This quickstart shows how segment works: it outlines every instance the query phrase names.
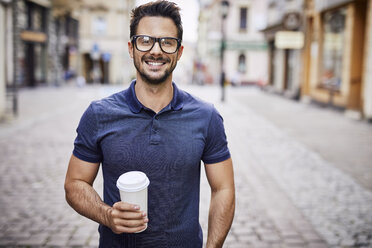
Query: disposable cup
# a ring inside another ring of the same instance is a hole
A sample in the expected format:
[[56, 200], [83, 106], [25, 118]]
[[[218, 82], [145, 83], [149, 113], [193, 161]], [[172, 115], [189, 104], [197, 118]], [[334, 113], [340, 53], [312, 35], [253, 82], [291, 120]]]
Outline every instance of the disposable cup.
[[[121, 201], [129, 203], [138, 205], [141, 211], [144, 211], [147, 215], [148, 205], [148, 190], [149, 180], [145, 173], [138, 171], [131, 171], [121, 175], [118, 179], [116, 184], [119, 190], [120, 194]], [[147, 223], [146, 228], [140, 231], [141, 232], [147, 229]]]

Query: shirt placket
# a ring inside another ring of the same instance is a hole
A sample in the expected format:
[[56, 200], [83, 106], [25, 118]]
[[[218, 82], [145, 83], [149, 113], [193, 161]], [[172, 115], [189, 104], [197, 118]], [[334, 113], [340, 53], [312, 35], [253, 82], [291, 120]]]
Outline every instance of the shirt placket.
[[159, 119], [159, 115], [157, 114], [153, 116], [151, 125], [150, 136], [150, 144], [153, 145], [158, 145], [160, 143], [161, 139], [160, 133], [159, 132], [160, 126]]

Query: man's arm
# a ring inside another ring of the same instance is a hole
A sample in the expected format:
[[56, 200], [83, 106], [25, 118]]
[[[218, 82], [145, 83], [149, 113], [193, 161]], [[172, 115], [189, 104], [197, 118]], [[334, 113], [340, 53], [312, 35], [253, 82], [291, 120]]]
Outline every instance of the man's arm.
[[99, 163], [92, 163], [86, 162], [72, 155], [70, 160], [65, 182], [65, 187], [66, 199], [70, 206], [80, 214], [112, 229], [113, 232], [117, 233], [121, 233], [125, 232], [130, 233], [137, 232], [145, 228], [145, 223], [148, 221], [146, 216], [137, 206], [122, 202], [117, 202], [112, 207], [104, 203], [92, 186], [99, 169]]
[[231, 158], [222, 162], [214, 164], [205, 164], [206, 175], [211, 188], [211, 198], [208, 222], [208, 227], [207, 248], [216, 248], [222, 247], [225, 239], [230, 229], [233, 220], [235, 209], [235, 195], [234, 176], [232, 162]]

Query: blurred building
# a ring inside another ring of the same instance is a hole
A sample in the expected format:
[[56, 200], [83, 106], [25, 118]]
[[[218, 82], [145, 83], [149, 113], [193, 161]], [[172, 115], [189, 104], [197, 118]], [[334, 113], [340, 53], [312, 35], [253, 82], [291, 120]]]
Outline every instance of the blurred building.
[[84, 0], [79, 10], [80, 35], [79, 36], [80, 40], [79, 45], [80, 58], [79, 73], [85, 78], [87, 82], [112, 83], [118, 84], [121, 83], [128, 83], [135, 75], [134, 69], [128, 52], [127, 43], [130, 40], [129, 33], [130, 11], [135, 7], [135, 0], [112, 0], [108, 1], [94, 0]]
[[[258, 31], [265, 26], [266, 18], [266, 0], [230, 0], [228, 13], [225, 22], [225, 37], [226, 41], [224, 57], [224, 67], [227, 81], [235, 85], [250, 84], [264, 84], [267, 80], [267, 46], [263, 34]], [[221, 0], [199, 0], [200, 8], [198, 38], [197, 51], [197, 58], [195, 62], [194, 79], [195, 83], [219, 83], [221, 72], [221, 64], [220, 60], [222, 33], [221, 29], [222, 25], [221, 4]]]
[[53, 72], [48, 78], [48, 81], [54, 84], [59, 85], [76, 77], [78, 72], [79, 35], [79, 23], [78, 19], [79, 13], [79, 9], [82, 3], [82, 0], [52, 0], [52, 7], [49, 22], [49, 42], [50, 44], [48, 52], [49, 56], [49, 70]]
[[304, 69], [302, 94], [320, 102], [327, 103], [347, 110], [347, 113], [355, 114], [360, 117], [363, 115], [367, 118], [372, 118], [372, 96], [371, 92], [372, 88], [371, 66], [372, 48], [371, 42], [372, 28], [371, 22], [372, 14], [372, 2], [369, 0], [345, 0], [321, 1], [306, 1], [306, 45], [304, 49]]
[[76, 5], [80, 1], [44, 0], [12, 0], [12, 12], [13, 16], [12, 21], [12, 49], [14, 50], [13, 57], [13, 67], [14, 77], [8, 82], [18, 87], [34, 87], [42, 85], [59, 85], [62, 83], [70, 69], [66, 62], [66, 58], [68, 58], [71, 51], [77, 47], [77, 34], [78, 24], [76, 20], [71, 17], [72, 12]]
[[11, 54], [11, 50], [9, 50], [9, 45], [11, 34], [12, 33], [8, 33], [11, 22], [12, 17], [11, 12], [11, 1], [7, 1], [1, 0], [0, 3], [0, 121], [4, 117], [6, 110], [7, 95], [6, 88], [7, 83], [10, 79], [9, 72], [11, 72], [9, 69], [9, 64], [7, 63], [9, 55], [9, 51]]
[[[269, 0], [267, 3], [267, 26], [262, 30], [268, 43], [269, 49], [269, 60], [267, 65], [268, 69], [268, 88], [273, 91], [286, 94], [294, 98], [298, 98], [300, 93], [301, 75], [302, 67], [302, 56], [304, 41], [304, 35], [303, 8], [304, 0]], [[293, 42], [288, 42], [289, 39]]]
[[363, 116], [368, 119], [372, 118], [372, 37], [372, 5], [370, 0], [269, 0], [267, 7], [267, 27], [262, 30], [269, 44], [269, 89], [296, 98], [307, 99], [346, 110], [346, 113], [359, 118]]
[[34, 87], [42, 85], [58, 85], [62, 83], [66, 77], [67, 72], [74, 71], [75, 66], [70, 62], [71, 54], [77, 50], [77, 37], [78, 22], [70, 16], [78, 1], [66, 0], [0, 0], [0, 48], [1, 52], [0, 63], [0, 117], [4, 116], [5, 112], [13, 113], [17, 114], [17, 90], [21, 87]]
[[135, 0], [113, 0], [107, 1], [95, 0], [0, 0], [0, 120], [7, 112], [16, 114], [18, 106], [17, 90], [21, 87], [34, 87], [50, 85], [62, 85], [69, 81], [79, 78], [79, 83], [96, 81], [103, 83], [116, 83], [129, 82], [135, 74], [127, 49], [127, 43], [129, 39], [129, 29], [130, 11], [135, 5]]

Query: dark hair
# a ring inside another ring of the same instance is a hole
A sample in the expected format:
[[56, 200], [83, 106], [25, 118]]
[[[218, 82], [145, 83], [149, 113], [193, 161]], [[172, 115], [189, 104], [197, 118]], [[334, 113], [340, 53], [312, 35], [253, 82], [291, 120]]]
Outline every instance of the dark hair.
[[131, 13], [130, 30], [130, 37], [136, 35], [138, 25], [141, 19], [148, 16], [152, 17], [156, 16], [165, 17], [172, 19], [175, 24], [177, 28], [177, 34], [178, 38], [182, 40], [183, 33], [183, 29], [182, 24], [180, 13], [179, 14], [180, 8], [175, 3], [164, 0], [160, 0], [155, 2], [150, 2], [146, 4], [140, 6], [133, 9]]

